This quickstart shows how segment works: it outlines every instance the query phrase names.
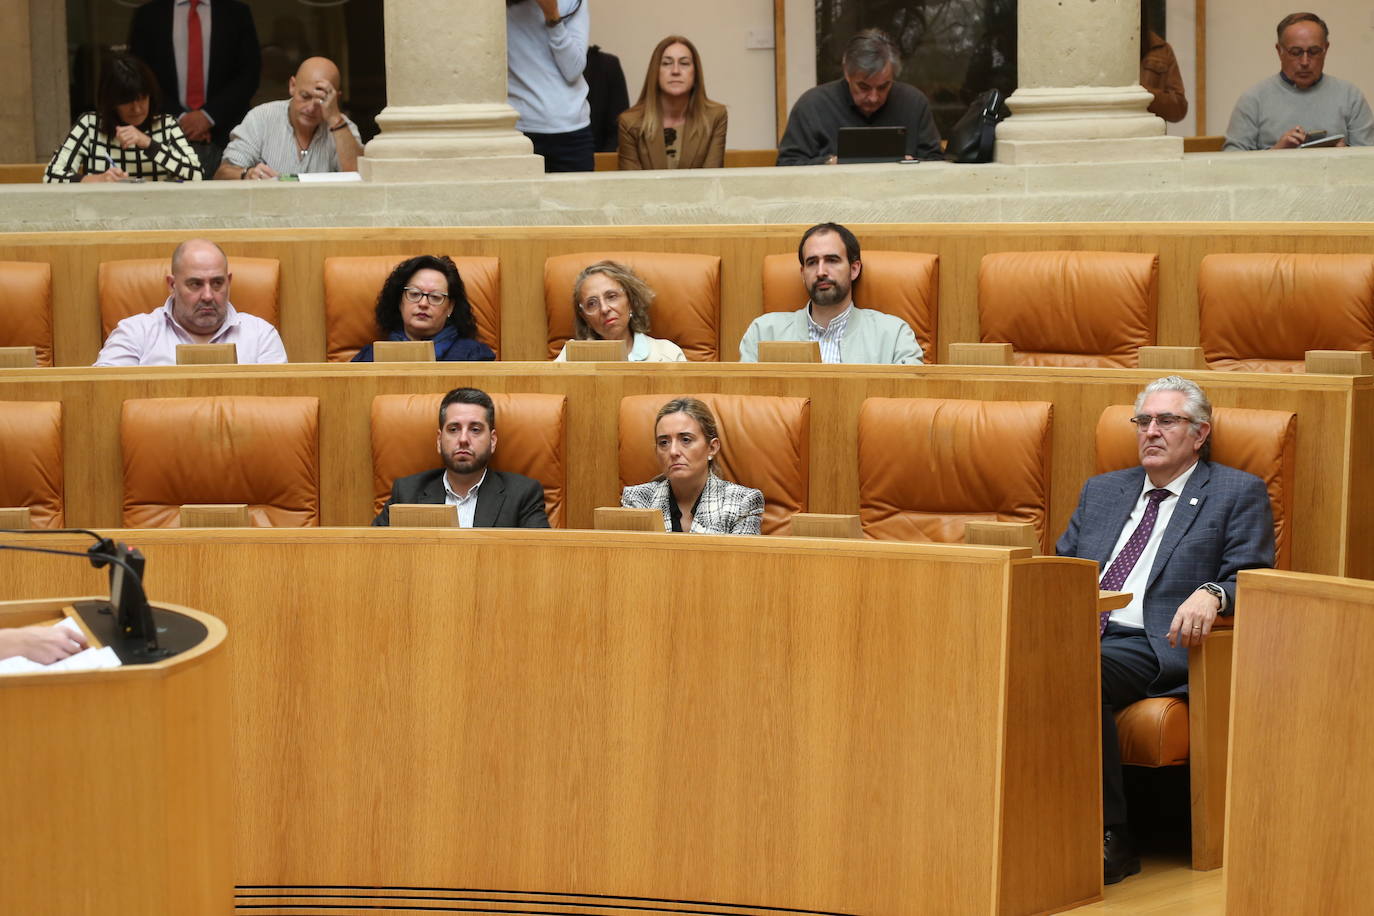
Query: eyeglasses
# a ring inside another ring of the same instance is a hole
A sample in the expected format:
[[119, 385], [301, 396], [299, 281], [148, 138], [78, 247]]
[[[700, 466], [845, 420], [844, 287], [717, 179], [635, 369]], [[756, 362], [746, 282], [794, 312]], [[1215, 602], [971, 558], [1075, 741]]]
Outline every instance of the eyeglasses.
[[1292, 47], [1282, 49], [1285, 56], [1295, 59], [1300, 59], [1305, 56], [1311, 59], [1315, 59], [1324, 55], [1326, 48], [1319, 46], [1315, 46], [1307, 48]]
[[417, 304], [424, 300], [434, 307], [442, 306], [448, 298], [448, 294], [435, 291], [428, 292], [414, 287], [404, 287], [403, 291], [406, 301], [412, 304]]
[[580, 310], [587, 315], [599, 313], [605, 306], [615, 307], [623, 297], [623, 294], [615, 290], [608, 290], [599, 297], [591, 297], [579, 304]]
[[1152, 422], [1162, 431], [1169, 431], [1181, 423], [1192, 423], [1192, 419], [1188, 417], [1166, 413], [1157, 415], [1139, 414], [1131, 417], [1129, 421], [1137, 427], [1139, 431], [1143, 432], [1147, 430]]

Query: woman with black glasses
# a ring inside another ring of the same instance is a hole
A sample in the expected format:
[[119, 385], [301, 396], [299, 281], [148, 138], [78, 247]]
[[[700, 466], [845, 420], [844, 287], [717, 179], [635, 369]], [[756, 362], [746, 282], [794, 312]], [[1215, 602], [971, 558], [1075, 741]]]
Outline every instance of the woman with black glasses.
[[[437, 361], [492, 361], [496, 355], [487, 345], [475, 339], [476, 325], [457, 267], [448, 256], [421, 255], [405, 260], [394, 269], [383, 285], [376, 306], [376, 318], [380, 339], [396, 341], [415, 340], [433, 340]], [[355, 356], [352, 361], [373, 361], [373, 344], [367, 344]]]

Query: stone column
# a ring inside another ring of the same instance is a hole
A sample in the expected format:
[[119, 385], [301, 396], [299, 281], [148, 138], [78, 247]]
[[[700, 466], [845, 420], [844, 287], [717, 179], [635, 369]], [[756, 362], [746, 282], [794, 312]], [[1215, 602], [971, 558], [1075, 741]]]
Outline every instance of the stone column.
[[538, 176], [543, 174], [542, 158], [532, 154], [532, 143], [514, 128], [517, 114], [507, 103], [505, 6], [497, 0], [385, 0], [387, 106], [376, 118], [382, 132], [367, 144], [359, 167], [366, 179], [376, 181], [434, 181]]
[[1164, 121], [1146, 110], [1153, 96], [1139, 84], [1139, 0], [1018, 0], [1018, 88], [1006, 101], [1013, 115], [997, 126], [995, 160], [1011, 164], [1177, 159], [1182, 156], [1182, 138], [1166, 136]]

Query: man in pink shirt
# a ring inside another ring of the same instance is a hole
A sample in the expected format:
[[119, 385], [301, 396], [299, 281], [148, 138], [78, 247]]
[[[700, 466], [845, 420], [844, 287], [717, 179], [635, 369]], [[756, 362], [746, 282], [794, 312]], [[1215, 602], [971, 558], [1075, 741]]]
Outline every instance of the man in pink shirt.
[[177, 344], [235, 343], [238, 363], [286, 363], [287, 357], [277, 330], [268, 321], [236, 310], [229, 301], [231, 275], [224, 252], [214, 242], [195, 238], [179, 245], [173, 254], [167, 281], [170, 295], [161, 308], [124, 319], [112, 330], [94, 365], [100, 366], [175, 365]]

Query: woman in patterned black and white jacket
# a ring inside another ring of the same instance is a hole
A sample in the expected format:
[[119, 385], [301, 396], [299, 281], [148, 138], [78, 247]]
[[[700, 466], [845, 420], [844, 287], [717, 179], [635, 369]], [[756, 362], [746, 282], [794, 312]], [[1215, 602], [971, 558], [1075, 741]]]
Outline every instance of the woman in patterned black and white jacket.
[[671, 400], [658, 411], [654, 432], [656, 453], [661, 469], [660, 475], [650, 482], [624, 488], [621, 507], [659, 509], [663, 515], [665, 531], [722, 534], [759, 534], [764, 507], [761, 491], [727, 481], [714, 473], [713, 461], [720, 448], [715, 420], [709, 408], [700, 400], [685, 397]]
[[82, 113], [46, 168], [43, 181], [52, 183], [121, 181], [134, 179], [148, 181], [201, 181], [200, 162], [175, 119], [160, 113], [161, 98], [155, 76], [139, 58], [126, 54], [113, 54], [103, 68], [97, 96], [97, 111]]

